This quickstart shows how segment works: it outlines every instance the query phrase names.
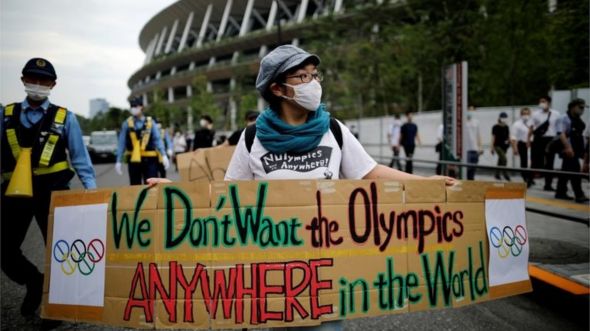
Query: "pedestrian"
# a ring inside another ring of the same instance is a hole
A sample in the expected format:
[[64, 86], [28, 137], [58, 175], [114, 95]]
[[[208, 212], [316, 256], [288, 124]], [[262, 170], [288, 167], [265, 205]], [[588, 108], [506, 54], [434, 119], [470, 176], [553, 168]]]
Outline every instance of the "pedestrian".
[[[561, 170], [569, 172], [581, 172], [580, 162], [579, 159], [583, 159], [586, 169], [588, 160], [588, 151], [585, 145], [585, 140], [584, 133], [586, 125], [581, 118], [586, 106], [584, 99], [574, 99], [568, 105], [567, 113], [561, 116], [558, 122], [557, 127], [558, 138], [556, 140], [560, 143], [561, 149], [561, 155], [563, 159]], [[573, 200], [580, 203], [587, 203], [588, 199], [581, 187], [581, 177], [570, 175], [560, 175], [558, 181], [555, 197], [556, 199]], [[567, 195], [567, 184], [569, 180], [576, 198], [573, 198]]]
[[401, 163], [399, 159], [400, 149], [400, 131], [402, 124], [400, 116], [397, 112], [394, 116], [394, 119], [390, 127], [388, 134], [388, 138], [393, 154], [389, 167], [392, 168], [397, 167], [397, 169], [401, 171], [402, 169]]
[[185, 152], [188, 152], [192, 150], [193, 143], [194, 139], [194, 132], [188, 132], [186, 133], [185, 134], [186, 148]]
[[[491, 155], [497, 154], [498, 156], [497, 167], [506, 167], [507, 163], [506, 153], [509, 146], [509, 139], [510, 137], [509, 128], [507, 124], [508, 116], [505, 112], [501, 112], [499, 116], [497, 124], [494, 125], [492, 129], [491, 150]], [[510, 178], [506, 170], [496, 169], [495, 174], [495, 179], [501, 180], [500, 174], [502, 173], [505, 180], [510, 181]]]
[[[519, 156], [521, 169], [528, 169], [528, 157], [529, 159], [528, 151], [530, 147], [530, 133], [532, 129], [532, 122], [530, 118], [530, 110], [527, 106], [520, 110], [520, 118], [513, 123], [511, 127], [511, 143], [514, 156]], [[532, 174], [526, 170], [521, 172], [522, 177], [524, 182], [527, 183], [527, 187], [531, 187], [533, 184]]]
[[[555, 156], [554, 151], [547, 151], [547, 145], [556, 137], [556, 124], [560, 116], [559, 112], [550, 108], [551, 102], [551, 97], [547, 96], [539, 98], [539, 107], [540, 109], [533, 114], [532, 119], [533, 129], [531, 133], [533, 137], [531, 149], [531, 164], [532, 168], [540, 169], [553, 170], [554, 156]], [[546, 172], [544, 190], [547, 191], [556, 191], [552, 186], [553, 175]]]
[[177, 173], [178, 171], [178, 166], [177, 155], [186, 152], [187, 147], [187, 143], [185, 137], [185, 135], [179, 130], [180, 131], [176, 131], [173, 139], [174, 157], [174, 162], [176, 169]]
[[407, 121], [401, 126], [400, 131], [400, 145], [403, 147], [406, 158], [405, 168], [405, 172], [411, 174], [413, 173], [413, 164], [412, 159], [414, 154], [416, 143], [421, 144], [417, 126], [412, 120], [413, 115], [409, 110], [406, 114]]
[[[157, 122], [157, 127], [160, 134], [160, 138], [169, 161], [172, 157], [173, 153], [172, 148], [173, 146], [172, 141], [166, 129], [162, 128], [162, 124]], [[166, 178], [166, 171], [167, 169], [164, 164], [162, 155], [159, 155], [158, 172], [160, 178]]]
[[[284, 45], [276, 48], [262, 59], [256, 83], [256, 88], [269, 105], [259, 117], [255, 125], [248, 127], [236, 147], [225, 176], [225, 180], [308, 179], [337, 179], [341, 178], [364, 179], [388, 178], [398, 180], [424, 179], [424, 177], [408, 174], [376, 163], [367, 153], [345, 125], [329, 116], [325, 104], [321, 103], [322, 87], [320, 83], [322, 77], [316, 68], [320, 62], [320, 58], [292, 45]], [[308, 330], [318, 330], [326, 328], [332, 330], [342, 330], [342, 321], [331, 321], [319, 326], [304, 327]], [[447, 177], [433, 176], [434, 179], [443, 179], [449, 184], [453, 184], [453, 180]], [[155, 177], [149, 183], [167, 182]], [[281, 164], [275, 163], [277, 156]]]
[[248, 111], [247, 111], [244, 119], [246, 124], [246, 127], [242, 128], [239, 129], [234, 132], [230, 136], [224, 143], [224, 145], [234, 146], [237, 145], [241, 135], [245, 128], [256, 123], [256, 119], [257, 119], [260, 113], [258, 111], [250, 110]]
[[164, 169], [169, 168], [169, 160], [160, 137], [160, 133], [157, 127], [157, 123], [152, 117], [144, 115], [143, 98], [139, 97], [130, 101], [131, 110], [130, 108], [131, 116], [122, 122], [117, 152], [117, 161], [115, 165], [115, 169], [118, 174], [122, 176], [122, 161], [128, 162], [128, 168], [130, 185], [141, 185], [149, 178], [158, 176], [158, 170], [159, 156], [161, 156]]
[[[21, 80], [27, 96], [22, 102], [8, 104], [0, 113], [0, 132], [2, 136], [1, 162], [0, 171], [2, 175], [1, 214], [2, 219], [1, 238], [1, 267], [7, 277], [17, 283], [26, 286], [26, 294], [20, 308], [21, 314], [26, 317], [32, 317], [41, 303], [43, 284], [43, 274], [23, 254], [21, 247], [34, 216], [45, 242], [47, 238], [47, 229], [51, 195], [51, 191], [68, 190], [70, 181], [76, 173], [86, 189], [96, 189], [95, 173], [87, 150], [84, 144], [79, 124], [73, 112], [50, 102], [48, 98], [52, 90], [56, 85], [57, 76], [54, 67], [48, 60], [41, 58], [33, 58], [28, 61], [22, 70]], [[23, 179], [32, 177], [32, 185], [23, 183]], [[43, 321], [42, 327], [46, 322], [52, 326], [55, 322]]]
[[200, 124], [200, 128], [194, 132], [193, 146], [192, 151], [196, 150], [200, 148], [208, 148], [213, 146], [213, 142], [215, 134], [215, 132], [213, 129], [213, 121], [210, 116], [205, 114], [201, 116], [199, 124]]
[[[472, 118], [476, 110], [476, 109], [473, 105], [469, 106], [467, 114], [466, 129], [465, 149], [467, 153], [467, 163], [477, 165], [479, 161], [479, 156], [483, 154], [482, 142], [481, 137], [479, 126], [479, 122], [476, 118]], [[477, 167], [467, 167], [467, 180], [474, 180]]]

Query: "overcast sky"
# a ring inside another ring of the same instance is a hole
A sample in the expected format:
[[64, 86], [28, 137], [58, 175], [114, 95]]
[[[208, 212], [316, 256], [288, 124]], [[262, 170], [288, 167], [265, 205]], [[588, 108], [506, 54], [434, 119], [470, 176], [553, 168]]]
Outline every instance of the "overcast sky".
[[111, 105], [119, 107], [128, 107], [127, 100], [130, 91], [127, 85], [127, 80], [143, 63], [145, 55], [139, 46], [138, 40], [140, 31], [150, 18], [175, 1], [171, 0], [52, 0], [48, 1], [30, 0], [0, 0], [0, 103], [5, 104], [23, 100], [25, 96], [24, 88], [20, 80], [22, 69], [27, 60], [33, 57], [42, 57], [47, 59], [54, 65], [58, 77], [56, 86], [52, 91], [50, 99], [53, 103], [66, 107], [78, 114], [88, 117], [89, 109], [89, 100], [93, 98], [106, 98]]

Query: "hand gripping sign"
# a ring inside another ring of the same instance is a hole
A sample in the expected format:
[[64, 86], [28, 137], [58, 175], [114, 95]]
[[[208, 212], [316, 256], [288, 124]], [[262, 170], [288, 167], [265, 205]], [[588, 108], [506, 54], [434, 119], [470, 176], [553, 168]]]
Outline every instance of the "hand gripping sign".
[[[469, 182], [450, 188], [437, 181], [294, 181], [201, 182], [177, 183], [149, 188], [139, 186], [84, 192], [54, 192], [45, 273], [49, 278], [42, 314], [46, 318], [93, 322], [126, 327], [206, 329], [316, 325], [325, 321], [420, 311], [444, 307], [451, 308], [531, 291], [529, 278], [510, 271], [526, 269], [528, 254], [525, 218], [506, 222], [514, 214], [524, 215], [524, 204], [513, 203], [510, 215], [504, 215], [505, 203], [525, 198], [522, 186], [508, 184], [498, 187], [485, 183]], [[511, 277], [501, 279], [497, 268], [506, 268]]]

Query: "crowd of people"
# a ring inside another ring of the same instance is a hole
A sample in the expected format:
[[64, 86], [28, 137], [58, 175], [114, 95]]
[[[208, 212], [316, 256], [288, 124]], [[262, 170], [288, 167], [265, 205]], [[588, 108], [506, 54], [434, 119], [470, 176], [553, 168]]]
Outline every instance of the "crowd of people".
[[[421, 144], [419, 132], [411, 113], [406, 113], [406, 121], [402, 124], [398, 115], [392, 126], [389, 137], [394, 157], [389, 167], [378, 164], [365, 150], [358, 139], [358, 134], [331, 116], [325, 104], [321, 102], [322, 90], [319, 57], [293, 45], [283, 45], [274, 49], [261, 60], [255, 88], [269, 105], [262, 113], [251, 111], [245, 115], [245, 127], [232, 135], [222, 144], [237, 145], [225, 175], [226, 180], [304, 179], [386, 179], [401, 180], [424, 179], [442, 180], [448, 185], [455, 185], [455, 179], [447, 176], [414, 176], [412, 159], [416, 146]], [[21, 246], [33, 216], [46, 240], [51, 191], [68, 189], [71, 178], [77, 174], [86, 189], [96, 189], [95, 171], [83, 142], [80, 126], [72, 112], [49, 102], [48, 96], [56, 84], [57, 75], [50, 62], [41, 58], [33, 58], [24, 65], [21, 78], [26, 96], [24, 100], [0, 108], [0, 130], [3, 145], [1, 163], [2, 179], [2, 270], [9, 278], [28, 289], [20, 309], [24, 316], [34, 315], [41, 302], [43, 275], [22, 253]], [[550, 108], [551, 97], [542, 97], [538, 111], [531, 116], [528, 108], [521, 109], [521, 118], [510, 127], [505, 113], [499, 114], [498, 122], [492, 130], [491, 153], [498, 155], [498, 166], [505, 166], [507, 149], [512, 146], [515, 154], [520, 155], [522, 168], [528, 167], [528, 152], [530, 145], [532, 169], [552, 169], [555, 153], [563, 157], [562, 170], [572, 172], [588, 171], [588, 131], [581, 117], [587, 105], [580, 98], [571, 101], [564, 115]], [[213, 119], [207, 115], [201, 116], [198, 129], [193, 133], [173, 132], [173, 139], [146, 111], [142, 97], [130, 100], [130, 115], [121, 125], [115, 171], [122, 175], [122, 164], [126, 161], [131, 185], [166, 183], [166, 171], [176, 154], [213, 146], [215, 135]], [[467, 117], [466, 145], [468, 153], [467, 162], [475, 166], [483, 152], [478, 122], [471, 116], [475, 109], [471, 107]], [[580, 176], [559, 175], [555, 198], [584, 202], [588, 200], [581, 188]], [[11, 187], [18, 171], [28, 171], [33, 181], [30, 191]], [[277, 167], [263, 163], [273, 159], [271, 155], [286, 162], [286, 166]], [[534, 173], [522, 171], [523, 179], [530, 185], [534, 184]], [[545, 173], [545, 190], [553, 190], [551, 173]], [[342, 322], [336, 321], [322, 325], [335, 330], [342, 330]], [[406, 156], [404, 173], [397, 159], [402, 148]], [[496, 172], [496, 178], [509, 180], [508, 172]], [[476, 167], [469, 167], [468, 179], [475, 178]], [[567, 196], [568, 181], [576, 197]], [[302, 158], [283, 158], [284, 155], [306, 155]], [[448, 152], [444, 145], [438, 144], [440, 153]], [[442, 144], [442, 128], [438, 128], [440, 139]], [[300, 160], [312, 160], [305, 165]], [[585, 160], [580, 167], [580, 158]]]
[[[581, 117], [587, 106], [583, 99], [576, 98], [570, 102], [564, 114], [551, 108], [551, 97], [544, 96], [539, 99], [538, 107], [533, 111], [528, 107], [520, 108], [520, 117], [510, 124], [507, 112], [499, 112], [497, 120], [491, 130], [490, 155], [498, 158], [494, 174], [496, 180], [511, 181], [507, 161], [510, 148], [514, 156], [518, 158], [522, 180], [530, 187], [536, 184], [535, 179], [544, 181], [543, 190], [555, 192], [555, 198], [585, 203], [589, 200], [581, 187], [581, 176], [572, 173], [588, 173], [589, 131]], [[393, 154], [389, 167], [401, 169], [400, 146], [405, 151], [405, 171], [411, 173], [413, 169], [412, 160], [416, 143], [420, 144], [417, 125], [412, 122], [411, 113], [407, 113], [407, 122], [402, 123], [399, 114], [395, 114], [388, 132], [388, 138]], [[462, 142], [465, 146], [467, 168], [466, 177], [469, 181], [475, 179], [479, 159], [484, 153], [480, 123], [473, 115], [476, 111], [475, 106], [468, 106], [465, 129]], [[436, 150], [440, 160], [455, 161], [459, 163], [460, 159], [449, 151], [449, 147], [443, 144], [443, 124], [438, 129]], [[553, 173], [556, 156], [561, 159], [561, 171], [570, 173], [557, 175]], [[457, 165], [448, 165], [446, 173], [454, 178], [457, 174]], [[442, 165], [438, 164], [436, 170], [437, 175], [443, 173]], [[574, 196], [568, 196], [568, 183], [570, 183]], [[557, 176], [557, 186], [552, 185]]]

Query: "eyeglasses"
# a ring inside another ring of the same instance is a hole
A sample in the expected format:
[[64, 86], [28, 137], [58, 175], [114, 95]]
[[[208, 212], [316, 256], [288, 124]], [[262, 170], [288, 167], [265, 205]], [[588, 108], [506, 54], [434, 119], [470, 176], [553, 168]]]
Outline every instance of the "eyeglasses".
[[298, 78], [300, 79], [302, 83], [308, 83], [312, 81], [312, 79], [314, 79], [320, 82], [323, 80], [323, 76], [318, 72], [319, 73], [314, 73], [312, 74], [308, 73], [298, 74], [300, 75], [285, 76], [288, 78]]

